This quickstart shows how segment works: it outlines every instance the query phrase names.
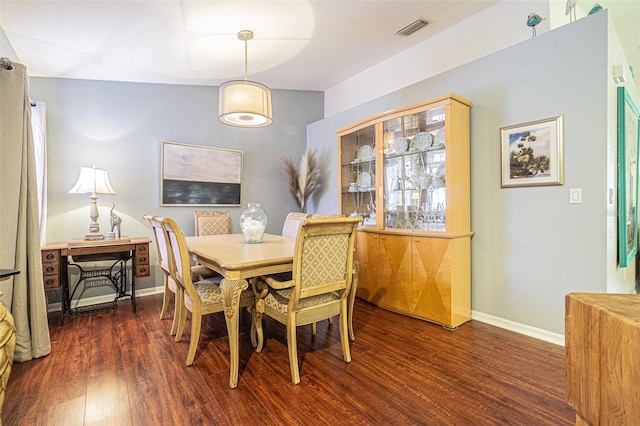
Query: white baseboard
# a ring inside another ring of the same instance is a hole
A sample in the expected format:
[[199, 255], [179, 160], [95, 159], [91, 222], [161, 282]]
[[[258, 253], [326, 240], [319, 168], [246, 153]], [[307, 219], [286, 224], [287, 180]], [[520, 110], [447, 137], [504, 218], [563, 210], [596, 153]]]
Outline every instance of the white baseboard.
[[565, 338], [563, 334], [552, 333], [546, 330], [541, 329], [522, 324], [476, 311], [472, 311], [472, 319], [512, 331], [558, 345], [564, 346], [565, 342]]
[[[102, 303], [112, 302], [115, 295], [111, 294], [106, 295], [83, 298], [78, 301], [77, 305], [75, 304], [76, 300], [74, 300], [72, 303], [73, 308], [78, 307]], [[141, 289], [136, 291], [136, 298], [143, 297], [164, 292], [164, 286], [156, 287], [158, 286], [154, 287]], [[48, 304], [48, 312], [53, 312], [61, 310], [61, 302], [54, 303]]]
[[[476, 311], [472, 311], [472, 319], [522, 334], [558, 345], [564, 346], [565, 340], [564, 335], [554, 333], [541, 329], [522, 324]], [[113, 295], [98, 296], [80, 299], [76, 306], [83, 306], [101, 303], [109, 302], [113, 300]], [[136, 297], [143, 297], [164, 292], [164, 286], [146, 288], [136, 291]], [[48, 304], [48, 312], [61, 311], [61, 302]]]

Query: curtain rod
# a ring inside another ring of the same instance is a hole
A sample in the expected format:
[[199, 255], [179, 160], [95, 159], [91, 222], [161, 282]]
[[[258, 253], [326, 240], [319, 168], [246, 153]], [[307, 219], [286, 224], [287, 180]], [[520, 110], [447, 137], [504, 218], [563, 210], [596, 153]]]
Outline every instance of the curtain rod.
[[0, 58], [0, 67], [4, 68], [6, 70], [10, 71], [14, 69], [13, 62], [9, 59], [5, 57], [1, 57], [3, 58]]

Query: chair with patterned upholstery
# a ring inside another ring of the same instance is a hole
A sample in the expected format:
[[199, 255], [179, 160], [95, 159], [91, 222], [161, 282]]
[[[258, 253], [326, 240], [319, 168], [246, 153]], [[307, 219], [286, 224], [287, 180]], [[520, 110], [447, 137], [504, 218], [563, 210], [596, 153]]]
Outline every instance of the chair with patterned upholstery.
[[[232, 226], [231, 215], [229, 211], [204, 211], [194, 210], [195, 235], [198, 236], [227, 234], [232, 234]], [[205, 279], [215, 277], [221, 277], [217, 273], [202, 265], [196, 265], [191, 269], [198, 279]]]
[[312, 219], [333, 218], [336, 217], [343, 217], [345, 216], [340, 214], [326, 213], [313, 213], [311, 216]]
[[[296, 332], [298, 326], [310, 324], [339, 315], [339, 328], [344, 362], [351, 362], [348, 336], [347, 311], [347, 297], [352, 283], [353, 257], [356, 229], [363, 217], [338, 217], [322, 219], [306, 219], [302, 224], [297, 234], [294, 256], [292, 280], [281, 282], [269, 276], [260, 278], [257, 288], [264, 288], [265, 282], [269, 289], [264, 299], [259, 301], [257, 310], [285, 325], [292, 381], [296, 384], [300, 382], [300, 377], [298, 365]], [[256, 321], [258, 341], [258, 349], [262, 349], [262, 321]]]
[[[191, 274], [184, 271], [190, 271], [190, 259], [184, 235], [181, 229], [173, 219], [164, 217], [160, 219], [167, 236], [171, 253], [170, 260], [170, 267], [171, 275], [177, 285], [178, 324], [175, 341], [180, 342], [186, 323], [187, 311], [191, 312], [191, 336], [186, 365], [190, 365], [193, 363], [200, 336], [202, 316], [223, 311], [223, 297], [219, 283], [212, 279], [207, 279], [193, 282]], [[252, 307], [254, 303], [253, 292], [248, 289], [242, 292], [240, 296], [240, 307]]]
[[[299, 229], [303, 221], [312, 215], [308, 213], [295, 212], [291, 212], [286, 216], [282, 231], [281, 236], [288, 238], [296, 238]], [[285, 272], [274, 275], [273, 277], [281, 281], [286, 281], [290, 280], [292, 275], [291, 272]], [[315, 323], [313, 326], [313, 332], [315, 335]]]
[[229, 211], [199, 211], [194, 211], [195, 227], [195, 236], [211, 235], [228, 234], [232, 233], [232, 226], [231, 215]]
[[296, 238], [297, 233], [303, 221], [312, 215], [308, 213], [294, 212], [290, 212], [285, 219], [281, 236], [289, 238]]
[[[176, 289], [176, 284], [170, 274], [170, 259], [169, 261], [170, 252], [168, 248], [167, 237], [160, 221], [153, 215], [144, 215], [143, 217], [149, 221], [153, 230], [156, 244], [158, 263], [164, 275], [164, 291], [163, 302], [160, 317], [161, 320], [165, 318], [168, 312], [169, 301], [172, 293], [175, 299]], [[174, 306], [174, 312], [173, 321], [171, 329], [171, 335], [175, 335], [178, 323], [177, 318], [177, 306]]]
[[[348, 319], [349, 337], [351, 341], [355, 341], [355, 335], [353, 327], [353, 313], [358, 282], [359, 264], [354, 258], [353, 263], [353, 275], [352, 284], [348, 298]], [[311, 215], [312, 219], [326, 218], [337, 217], [345, 217], [339, 214], [317, 213]], [[316, 333], [316, 326], [315, 322], [312, 326], [312, 334], [315, 335]], [[329, 322], [333, 324], [332, 319], [329, 319]]]

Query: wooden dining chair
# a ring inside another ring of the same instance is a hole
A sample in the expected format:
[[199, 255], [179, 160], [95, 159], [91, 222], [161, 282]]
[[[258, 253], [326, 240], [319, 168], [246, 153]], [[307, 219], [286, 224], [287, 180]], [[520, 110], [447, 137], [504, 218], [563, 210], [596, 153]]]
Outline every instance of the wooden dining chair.
[[[223, 298], [219, 282], [214, 279], [207, 279], [193, 282], [190, 271], [190, 258], [183, 232], [173, 219], [165, 217], [159, 220], [166, 232], [171, 253], [170, 260], [170, 267], [171, 275], [177, 284], [178, 325], [175, 340], [177, 342], [181, 341], [186, 322], [187, 312], [191, 312], [191, 333], [190, 342], [186, 365], [191, 365], [194, 359], [201, 331], [202, 316], [223, 311]], [[253, 307], [254, 303], [253, 291], [246, 289], [240, 295], [240, 307]]]
[[[339, 328], [344, 362], [351, 362], [348, 336], [347, 313], [347, 297], [352, 283], [353, 257], [356, 228], [362, 217], [337, 217], [322, 219], [306, 219], [298, 232], [295, 248], [292, 279], [288, 281], [279, 281], [270, 276], [259, 278], [268, 284], [268, 292], [260, 305], [264, 307], [264, 314], [285, 325], [292, 381], [296, 384], [300, 382], [298, 363], [296, 331], [298, 326], [310, 324], [339, 315]], [[262, 325], [260, 321], [256, 324], [258, 339], [262, 338]], [[262, 342], [258, 341], [258, 347], [262, 348]]]
[[194, 210], [195, 236], [228, 234], [232, 233], [232, 226], [231, 215], [229, 211], [208, 211]]
[[[299, 229], [303, 221], [312, 215], [308, 213], [296, 212], [290, 212], [286, 217], [283, 226], [281, 236], [288, 238], [296, 238]], [[285, 272], [274, 275], [275, 278], [281, 281], [285, 281], [290, 280], [292, 275], [291, 272]], [[315, 323], [313, 326], [314, 335], [315, 333]]]
[[174, 310], [173, 321], [170, 334], [175, 336], [178, 324], [177, 317], [177, 307], [175, 303], [176, 299], [176, 284], [171, 275], [169, 257], [171, 254], [168, 246], [166, 234], [161, 222], [153, 215], [144, 215], [143, 218], [149, 221], [153, 231], [156, 245], [158, 263], [163, 273], [164, 291], [163, 301], [160, 316], [161, 321], [167, 316], [169, 304], [172, 294], [174, 298]]
[[[228, 234], [232, 234], [232, 226], [231, 215], [229, 211], [209, 211], [195, 210], [194, 213], [195, 235], [199, 236]], [[198, 279], [204, 279], [221, 276], [216, 272], [211, 270], [203, 265], [196, 264], [192, 267], [192, 271]]]
[[281, 236], [289, 238], [296, 238], [297, 233], [303, 221], [312, 215], [308, 213], [296, 212], [290, 212], [286, 217], [284, 222], [282, 231]]
[[[353, 327], [353, 313], [358, 282], [359, 266], [358, 262], [354, 258], [353, 263], [353, 275], [351, 288], [348, 297], [348, 321], [349, 337], [351, 341], [355, 341], [355, 335]], [[344, 217], [343, 215], [327, 213], [315, 213], [311, 215], [312, 219], [328, 218], [335, 217]], [[316, 325], [315, 322], [312, 326], [312, 334], [316, 336]], [[333, 323], [331, 318], [329, 323]]]

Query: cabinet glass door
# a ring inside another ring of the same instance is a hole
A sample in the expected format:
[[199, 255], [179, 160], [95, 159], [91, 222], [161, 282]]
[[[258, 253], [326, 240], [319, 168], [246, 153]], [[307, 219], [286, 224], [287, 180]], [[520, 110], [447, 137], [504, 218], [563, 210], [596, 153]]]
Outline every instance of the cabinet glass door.
[[341, 154], [341, 209], [341, 213], [348, 216], [355, 216], [360, 215], [364, 217], [363, 226], [376, 226], [376, 191], [375, 126], [371, 125], [340, 137]]
[[383, 123], [385, 215], [385, 228], [414, 229], [436, 231], [446, 231], [446, 200], [447, 194], [445, 178], [446, 153], [445, 128], [445, 106], [391, 119]]

